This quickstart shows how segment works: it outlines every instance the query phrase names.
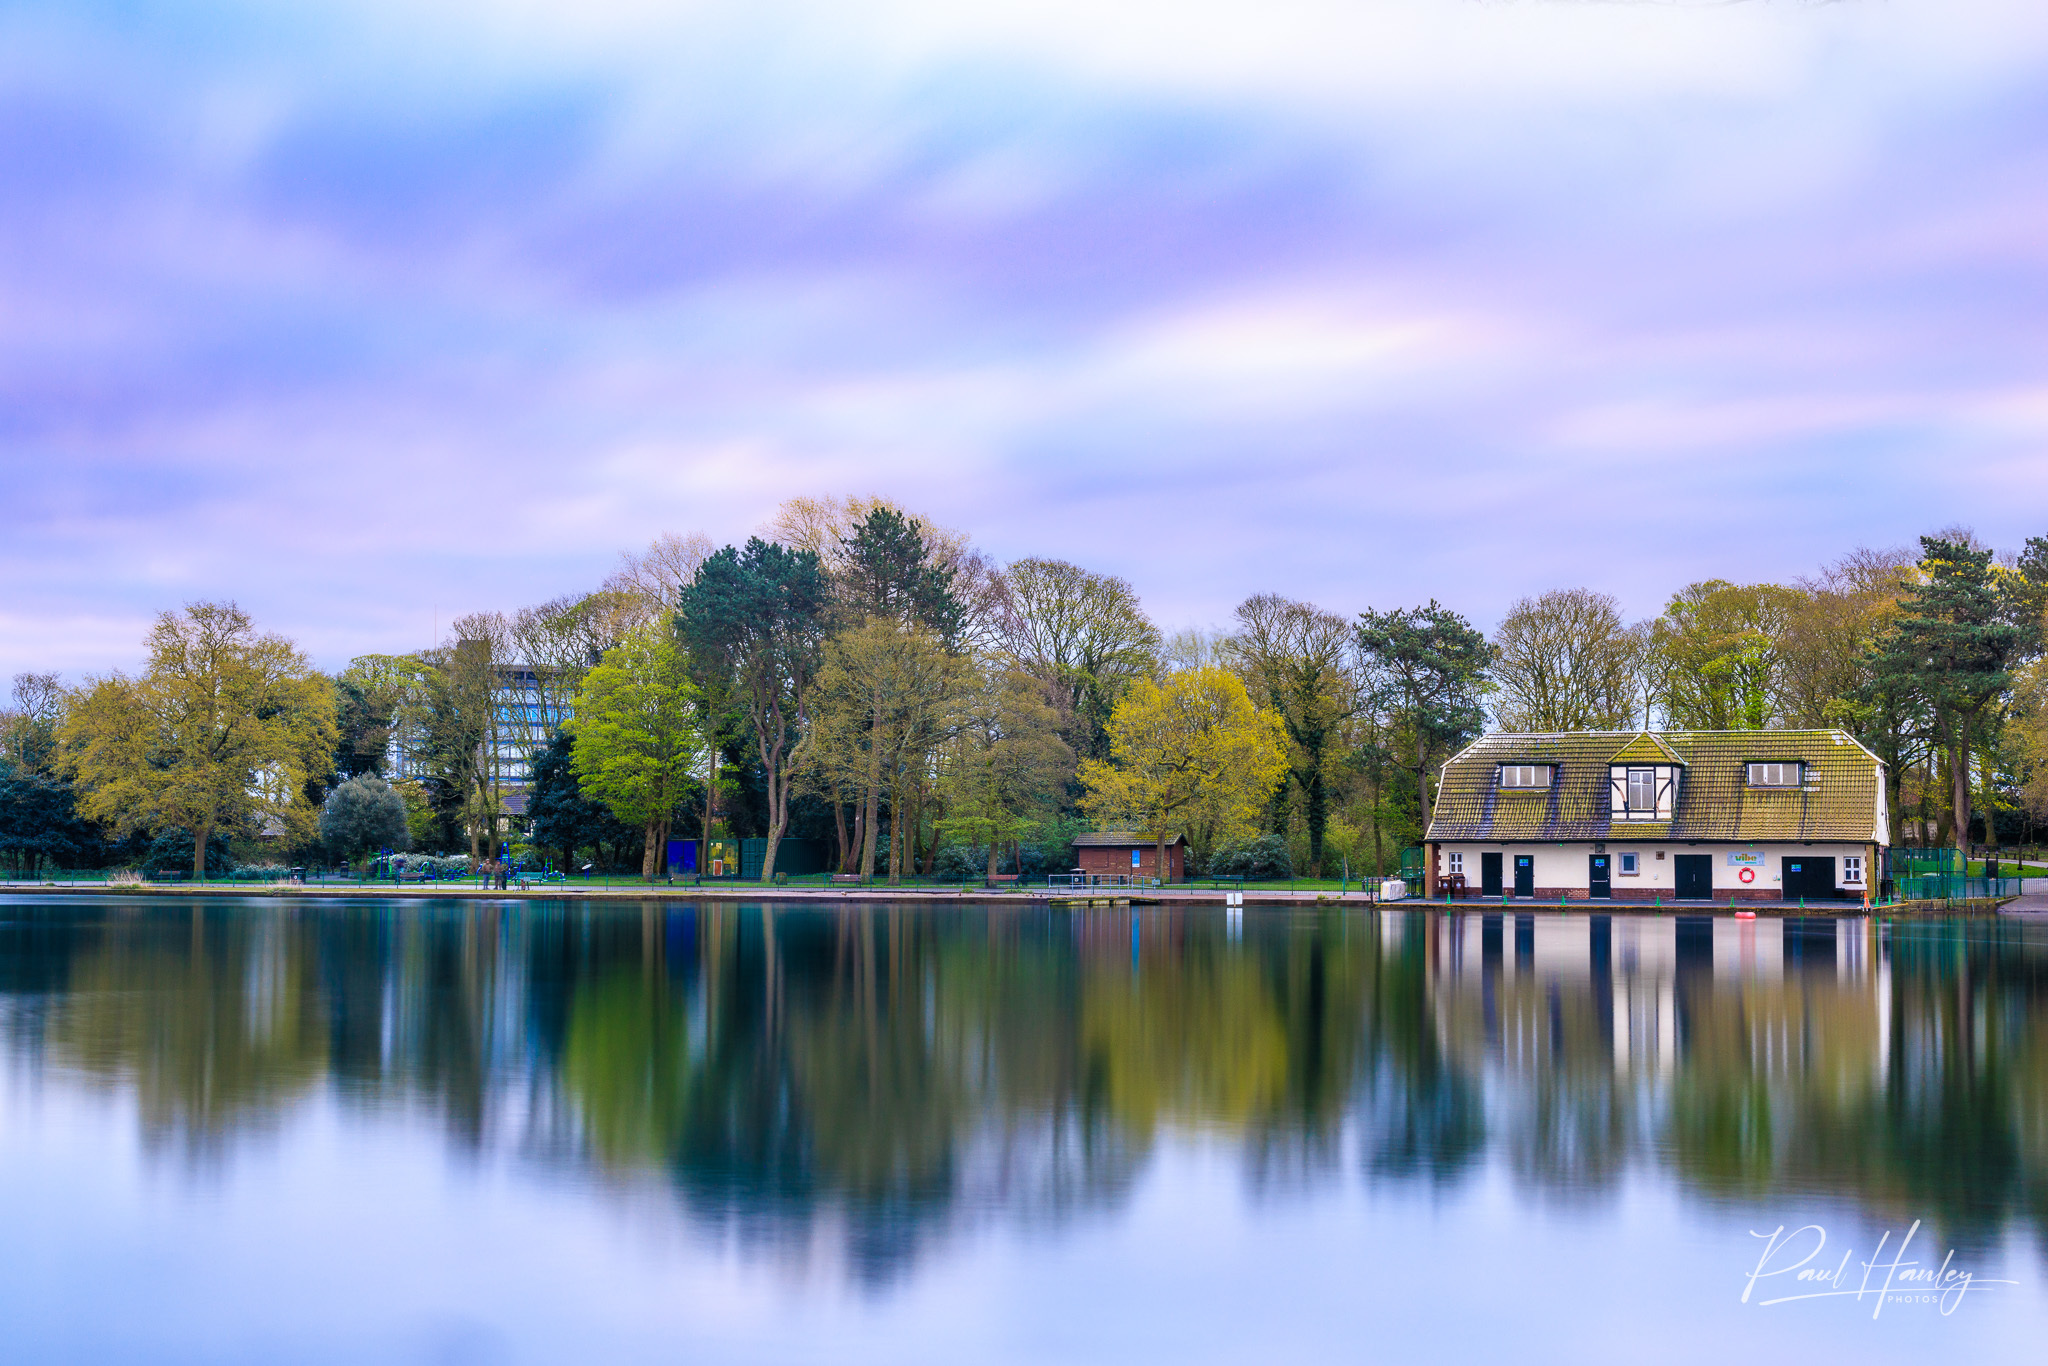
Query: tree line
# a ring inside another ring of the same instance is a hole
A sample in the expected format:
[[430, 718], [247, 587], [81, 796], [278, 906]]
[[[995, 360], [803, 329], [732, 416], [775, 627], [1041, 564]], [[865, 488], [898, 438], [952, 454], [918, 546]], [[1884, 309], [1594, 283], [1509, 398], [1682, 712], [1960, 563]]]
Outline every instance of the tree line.
[[1194, 867], [1264, 876], [1382, 873], [1420, 836], [1442, 761], [1483, 731], [1845, 728], [1884, 759], [1895, 840], [1929, 845], [2023, 840], [2048, 808], [2048, 537], [2001, 556], [1962, 529], [1924, 536], [1916, 550], [1858, 550], [1792, 584], [1705, 580], [1674, 592], [1657, 618], [1630, 623], [1613, 597], [1581, 588], [1516, 601], [1490, 637], [1440, 602], [1345, 615], [1272, 593], [1247, 597], [1222, 629], [1162, 632], [1127, 581], [1052, 558], [997, 564], [961, 536], [884, 500], [794, 498], [742, 546], [671, 534], [632, 554], [602, 586], [524, 609], [457, 617], [444, 643], [412, 654], [363, 656], [331, 676], [231, 604], [199, 603], [159, 617], [142, 668], [62, 687], [52, 675], [21, 675], [0, 724], [0, 856], [14, 865], [183, 861], [199, 874], [236, 859], [353, 859], [383, 849], [521, 853], [660, 876], [670, 836], [765, 841], [764, 879], [792, 837], [816, 841], [838, 871], [897, 881], [1064, 868], [1074, 835], [1092, 827], [1187, 836]]

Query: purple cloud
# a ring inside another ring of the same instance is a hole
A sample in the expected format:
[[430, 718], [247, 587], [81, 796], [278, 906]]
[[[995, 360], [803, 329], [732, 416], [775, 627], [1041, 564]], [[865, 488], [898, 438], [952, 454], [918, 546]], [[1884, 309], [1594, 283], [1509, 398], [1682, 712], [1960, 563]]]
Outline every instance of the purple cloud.
[[1221, 620], [1244, 594], [1277, 588], [1348, 611], [1439, 597], [1485, 623], [1521, 594], [1587, 583], [1647, 614], [1690, 579], [1791, 577], [1845, 550], [1964, 520], [1999, 545], [2048, 530], [2048, 316], [2040, 225], [2048, 208], [2048, 22], [2030, 6], [1455, 6], [1383, 4], [941, 7], [447, 7], [21, 8], [0, 19], [0, 439], [8, 480], [0, 670], [130, 664], [148, 614], [191, 597], [233, 596], [328, 663], [424, 643], [435, 619], [593, 585], [620, 551], [670, 528], [740, 538], [789, 493], [881, 491], [971, 532], [998, 557], [1049, 552], [1127, 575], [1168, 625]]

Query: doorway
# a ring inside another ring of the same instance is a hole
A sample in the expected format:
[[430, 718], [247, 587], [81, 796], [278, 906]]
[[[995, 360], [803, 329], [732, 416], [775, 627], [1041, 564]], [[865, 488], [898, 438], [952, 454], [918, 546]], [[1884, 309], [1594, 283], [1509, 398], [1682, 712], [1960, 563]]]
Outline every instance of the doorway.
[[1611, 899], [1610, 855], [1603, 853], [1589, 855], [1589, 897], [1596, 899]]
[[1515, 855], [1514, 860], [1514, 889], [1516, 897], [1534, 897], [1533, 855]]
[[1675, 900], [1711, 900], [1713, 891], [1712, 880], [1712, 868], [1713, 860], [1711, 855], [1674, 855]]
[[1786, 900], [1806, 899], [1833, 899], [1837, 894], [1835, 883], [1835, 859], [1830, 857], [1797, 856], [1782, 859], [1782, 894]]
[[1481, 896], [1499, 898], [1502, 894], [1503, 881], [1502, 862], [1503, 856], [1500, 852], [1483, 853], [1480, 857], [1481, 867]]

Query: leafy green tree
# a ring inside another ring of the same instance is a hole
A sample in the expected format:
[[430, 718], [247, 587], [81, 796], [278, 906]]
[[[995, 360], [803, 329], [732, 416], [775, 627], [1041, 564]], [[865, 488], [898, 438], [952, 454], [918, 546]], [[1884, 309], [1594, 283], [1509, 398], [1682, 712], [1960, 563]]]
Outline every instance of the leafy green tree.
[[1209, 871], [1218, 876], [1265, 880], [1285, 879], [1293, 876], [1292, 862], [1285, 841], [1274, 835], [1268, 834], [1251, 839], [1230, 842], [1219, 847], [1208, 861]]
[[1086, 792], [1082, 807], [1099, 820], [1122, 823], [1154, 836], [1158, 869], [1165, 871], [1165, 845], [1170, 826], [1180, 825], [1203, 857], [1218, 843], [1256, 832], [1271, 791], [1286, 771], [1286, 732], [1277, 715], [1255, 708], [1240, 678], [1218, 667], [1170, 674], [1160, 682], [1136, 680], [1110, 719], [1112, 761], [1084, 760], [1079, 775]]
[[1799, 589], [1773, 584], [1736, 585], [1720, 579], [1690, 585], [1671, 599], [1664, 614], [1650, 629], [1668, 720], [1676, 728], [1709, 730], [1758, 729], [1781, 723], [1786, 709], [1783, 644], [1790, 622], [1805, 598]]
[[400, 701], [397, 691], [350, 669], [333, 679], [338, 737], [333, 766], [335, 775], [343, 780], [365, 775], [383, 777], [395, 714]]
[[888, 876], [898, 882], [912, 850], [908, 840], [916, 825], [912, 788], [923, 779], [927, 761], [955, 731], [970, 672], [966, 660], [949, 650], [936, 632], [905, 628], [882, 618], [870, 618], [860, 627], [842, 632], [828, 641], [815, 692], [814, 724], [806, 755], [807, 769], [829, 790], [860, 789], [865, 794], [858, 819], [862, 876], [873, 877], [877, 864], [877, 847], [883, 799], [889, 800]]
[[1895, 691], [1910, 690], [1925, 699], [1933, 714], [1938, 741], [1947, 753], [1956, 846], [1967, 852], [1971, 811], [1969, 774], [1973, 731], [2013, 683], [2012, 664], [2029, 642], [2029, 632], [2016, 621], [2024, 589], [2010, 578], [2002, 583], [1989, 550], [1976, 549], [1963, 539], [1940, 535], [1921, 538], [1923, 581], [1908, 592], [1875, 666], [1880, 677]]
[[1431, 803], [1427, 777], [1432, 765], [1479, 733], [1486, 722], [1482, 699], [1488, 690], [1492, 651], [1484, 636], [1459, 615], [1431, 600], [1427, 607], [1363, 612], [1356, 628], [1366, 695], [1406, 733], [1405, 755], [1391, 759], [1412, 774], [1421, 817], [1426, 826]]
[[405, 800], [389, 783], [373, 775], [359, 775], [333, 788], [323, 804], [319, 824], [320, 839], [348, 861], [372, 851], [383, 850], [404, 851], [410, 842]]
[[[191, 834], [183, 830], [169, 829], [159, 833], [149, 841], [143, 852], [140, 865], [143, 872], [153, 874], [180, 869], [196, 868], [196, 844]], [[205, 843], [205, 863], [206, 877], [224, 877], [238, 866], [225, 836], [214, 834]]]
[[2024, 646], [2029, 653], [2037, 653], [2048, 640], [2048, 537], [2029, 537], [2012, 567], [2017, 578], [2011, 585], [2010, 596], [2016, 623], [2028, 633]]
[[567, 726], [574, 738], [572, 761], [583, 792], [606, 806], [622, 821], [641, 826], [645, 836], [641, 875], [651, 882], [656, 877], [673, 813], [687, 795], [703, 750], [693, 706], [696, 694], [682, 653], [672, 635], [653, 624], [633, 631], [586, 676], [575, 698], [575, 719]]
[[641, 832], [619, 820], [608, 807], [584, 794], [574, 772], [574, 734], [561, 730], [545, 747], [533, 763], [526, 810], [534, 843], [557, 852], [565, 872], [575, 863], [577, 849], [593, 847], [601, 857], [605, 846], [622, 851], [641, 837]]
[[194, 603], [179, 614], [161, 613], [147, 640], [148, 665], [138, 679], [118, 674], [95, 680], [76, 701], [61, 731], [64, 767], [82, 791], [80, 813], [122, 831], [172, 827], [193, 833], [195, 876], [204, 876], [203, 847], [216, 831], [250, 829], [262, 818], [276, 819], [288, 833], [308, 834], [315, 815], [302, 796], [306, 780], [329, 772], [336, 733], [331, 689], [290, 642], [277, 635], [257, 634], [248, 616], [232, 603]]
[[791, 549], [755, 538], [742, 550], [729, 545], [706, 558], [681, 594], [674, 625], [701, 697], [723, 699], [730, 713], [743, 717], [765, 777], [767, 805], [767, 846], [763, 866], [763, 880], [772, 880], [780, 841], [789, 829], [791, 805], [804, 764], [801, 749], [808, 737], [810, 693], [820, 665], [830, 589], [815, 552]]
[[1038, 829], [1037, 817], [1050, 808], [1075, 765], [1072, 751], [1058, 736], [1058, 713], [1047, 698], [1045, 684], [1020, 670], [998, 667], [981, 676], [963, 698], [953, 743], [947, 747], [943, 784], [948, 798], [949, 815], [944, 824], [948, 834], [987, 848], [987, 876], [995, 877], [1003, 845], [1015, 846]]

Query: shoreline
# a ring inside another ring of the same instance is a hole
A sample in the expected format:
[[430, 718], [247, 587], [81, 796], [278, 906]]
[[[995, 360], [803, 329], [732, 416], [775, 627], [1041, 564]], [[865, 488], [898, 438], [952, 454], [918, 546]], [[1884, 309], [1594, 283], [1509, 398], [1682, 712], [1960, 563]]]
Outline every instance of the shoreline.
[[[690, 901], [731, 903], [764, 901], [830, 904], [924, 903], [1044, 906], [1050, 908], [1153, 908], [1225, 906], [1226, 892], [1206, 890], [1047, 889], [1013, 890], [862, 887], [828, 888], [700, 887], [530, 888], [491, 889], [445, 885], [403, 887], [264, 884], [244, 886], [181, 883], [121, 885], [0, 884], [0, 896], [13, 893], [47, 897], [221, 898], [225, 899], [594, 902]], [[1378, 901], [1365, 892], [1248, 890], [1241, 893], [1244, 907], [1328, 907], [1447, 912], [1661, 915], [1732, 915], [1738, 911], [1754, 912], [1758, 918], [1876, 916], [1921, 918], [1980, 917], [2036, 913], [2032, 906], [2005, 911], [2005, 902], [1944, 907], [1936, 903], [1903, 903], [1868, 907], [1856, 902], [1801, 906], [1795, 903], [1601, 903], [1575, 898], [1562, 903], [1534, 900]]]

